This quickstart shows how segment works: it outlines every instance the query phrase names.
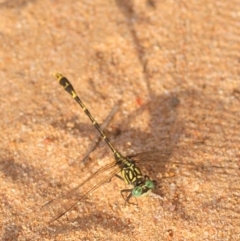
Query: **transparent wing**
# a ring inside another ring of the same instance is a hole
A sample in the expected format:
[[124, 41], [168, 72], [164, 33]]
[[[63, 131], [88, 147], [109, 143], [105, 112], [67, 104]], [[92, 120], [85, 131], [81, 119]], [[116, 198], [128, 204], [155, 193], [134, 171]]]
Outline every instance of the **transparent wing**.
[[48, 202], [41, 208], [41, 212], [44, 217], [46, 212], [50, 212], [52, 217], [50, 221], [49, 220], [50, 223], [58, 219], [66, 213], [75, 207], [79, 202], [85, 198], [92, 192], [103, 184], [111, 180], [112, 177], [117, 174], [120, 170], [115, 161], [105, 166], [104, 166], [88, 178], [82, 183], [67, 193]]
[[207, 145], [202, 142], [197, 142], [195, 143], [187, 144], [164, 148], [156, 150], [139, 153], [133, 155], [127, 156], [134, 160], [138, 165], [141, 169], [141, 162], [143, 166], [147, 163], [151, 163], [151, 165], [157, 166], [164, 166], [168, 164], [172, 164], [180, 166], [187, 168], [192, 168], [197, 169], [202, 171], [206, 170], [207, 171], [214, 170], [219, 173], [226, 174], [228, 170], [233, 170], [236, 175], [238, 170], [240, 170], [239, 162], [237, 160], [236, 151], [231, 153], [226, 147], [222, 146]]

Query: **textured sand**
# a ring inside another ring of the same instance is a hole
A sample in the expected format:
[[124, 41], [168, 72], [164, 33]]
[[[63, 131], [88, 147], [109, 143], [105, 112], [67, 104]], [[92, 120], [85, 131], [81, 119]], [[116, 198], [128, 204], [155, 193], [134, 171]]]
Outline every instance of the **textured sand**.
[[[122, 240], [151, 240], [195, 240], [240, 240], [240, 209], [239, 205], [240, 189], [239, 183], [240, 145], [240, 1], [191, 1], [124, 0], [106, 1], [84, 1], [48, 0], [35, 1], [0, 1], [0, 75], [1, 83], [0, 106], [0, 199], [0, 234], [1, 240]], [[78, 185], [101, 166], [113, 161], [113, 156], [104, 142], [91, 154], [88, 164], [82, 164], [81, 160], [95, 138], [96, 131], [83, 112], [52, 76], [53, 71], [60, 72], [69, 78], [92, 113], [101, 124], [120, 100], [122, 104], [106, 130], [115, 147], [125, 155], [144, 151], [159, 150], [146, 158], [144, 163], [139, 164], [143, 171], [158, 182], [156, 193], [147, 198], [134, 200], [138, 205], [125, 205], [119, 191], [127, 187], [117, 177], [101, 187], [70, 212], [57, 221], [50, 224], [45, 221], [52, 217], [50, 213], [43, 214], [39, 211], [43, 204]], [[193, 142], [201, 142], [195, 148]]]

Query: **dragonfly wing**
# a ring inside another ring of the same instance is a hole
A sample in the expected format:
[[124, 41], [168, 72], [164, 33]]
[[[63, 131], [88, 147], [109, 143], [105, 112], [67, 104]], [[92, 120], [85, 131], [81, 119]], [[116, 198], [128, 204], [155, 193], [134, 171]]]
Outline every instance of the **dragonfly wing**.
[[[212, 145], [208, 145], [201, 142], [195, 143], [180, 145], [170, 148], [166, 148], [150, 151], [140, 153], [128, 156], [128, 157], [133, 159], [137, 163], [141, 166], [141, 163], [148, 163], [152, 162], [156, 165], [164, 166], [167, 164], [173, 164], [182, 166], [188, 168], [192, 168], [204, 170], [208, 170], [213, 169], [220, 173], [226, 173], [226, 170], [236, 170], [236, 171], [240, 169], [239, 164], [235, 161], [236, 157], [229, 157], [226, 152], [226, 148]], [[199, 158], [199, 156], [203, 156], [206, 158]], [[204, 160], [204, 163], [198, 160]]]
[[58, 219], [62, 216], [67, 212], [74, 208], [79, 202], [88, 196], [88, 194], [92, 192], [100, 186], [105, 183], [111, 180], [112, 177], [117, 174], [120, 170], [118, 166], [117, 167], [116, 162], [113, 162], [101, 168], [82, 183], [65, 194], [50, 201], [44, 205], [41, 209], [42, 214], [45, 215], [46, 212], [49, 212], [53, 214], [51, 220], [49, 221], [50, 223]]

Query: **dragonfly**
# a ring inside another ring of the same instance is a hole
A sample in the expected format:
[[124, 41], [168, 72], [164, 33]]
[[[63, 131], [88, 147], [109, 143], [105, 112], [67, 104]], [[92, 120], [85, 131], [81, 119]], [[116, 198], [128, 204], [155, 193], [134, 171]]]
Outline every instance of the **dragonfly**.
[[[114, 156], [114, 161], [102, 167], [94, 173], [79, 185], [74, 188], [67, 193], [61, 196], [51, 200], [45, 204], [42, 208], [42, 210], [48, 210], [52, 212], [53, 216], [50, 222], [57, 220], [71, 210], [90, 194], [103, 184], [110, 181], [115, 176], [119, 177], [122, 180], [128, 185], [132, 185], [132, 188], [126, 189], [121, 190], [121, 195], [125, 199], [125, 203], [130, 203], [131, 205], [130, 199], [134, 197], [136, 198], [146, 196], [154, 190], [156, 186], [156, 181], [150, 179], [147, 175], [143, 175], [140, 169], [137, 165], [137, 161], [134, 160], [134, 156], [125, 156], [120, 153], [112, 144], [98, 123], [86, 107], [80, 98], [77, 94], [69, 80], [60, 73], [55, 73], [54, 76], [56, 77], [60, 84], [72, 97], [81, 107], [92, 123], [100, 134], [102, 139], [104, 140], [111, 150]], [[80, 188], [87, 186], [86, 190], [82, 192]], [[126, 193], [125, 198], [124, 197], [124, 193]], [[96, 180], [101, 179], [98, 181]]]

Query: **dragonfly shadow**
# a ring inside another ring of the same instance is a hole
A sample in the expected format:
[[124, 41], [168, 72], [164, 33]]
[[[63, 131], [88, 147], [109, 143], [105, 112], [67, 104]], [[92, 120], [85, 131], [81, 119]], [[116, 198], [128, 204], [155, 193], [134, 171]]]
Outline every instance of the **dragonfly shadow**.
[[49, 232], [50, 235], [53, 236], [60, 234], [68, 233], [74, 231], [82, 231], [82, 232], [91, 230], [94, 226], [94, 230], [97, 227], [101, 228], [105, 230], [108, 230], [114, 233], [120, 233], [124, 231], [126, 233], [130, 233], [131, 228], [130, 230], [129, 224], [124, 223], [119, 217], [108, 214], [105, 212], [94, 212], [89, 215], [84, 215], [84, 217], [80, 217], [70, 220], [69, 219], [67, 223], [65, 222], [63, 223], [60, 221], [55, 222], [60, 224], [52, 224], [44, 230], [41, 231], [45, 232]]

